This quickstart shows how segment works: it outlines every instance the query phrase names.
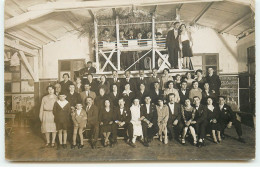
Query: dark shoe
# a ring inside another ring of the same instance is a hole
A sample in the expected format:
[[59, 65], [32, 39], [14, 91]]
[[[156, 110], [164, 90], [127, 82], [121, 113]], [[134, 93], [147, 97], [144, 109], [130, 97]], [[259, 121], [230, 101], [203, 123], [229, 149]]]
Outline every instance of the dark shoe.
[[76, 145], [71, 145], [71, 149], [75, 149]]
[[67, 144], [64, 144], [62, 145], [65, 150], [67, 148]]
[[246, 143], [244, 139], [240, 137], [239, 136], [238, 141], [242, 143]]
[[136, 144], [135, 144], [131, 142], [128, 143], [131, 147], [136, 148]]
[[205, 141], [203, 139], [202, 146], [206, 146]]
[[79, 145], [78, 149], [82, 149], [84, 146], [85, 145]]
[[197, 148], [201, 148], [202, 146], [202, 142], [198, 142], [197, 146], [199, 147]]
[[216, 140], [212, 141], [217, 144], [218, 144], [218, 141]]

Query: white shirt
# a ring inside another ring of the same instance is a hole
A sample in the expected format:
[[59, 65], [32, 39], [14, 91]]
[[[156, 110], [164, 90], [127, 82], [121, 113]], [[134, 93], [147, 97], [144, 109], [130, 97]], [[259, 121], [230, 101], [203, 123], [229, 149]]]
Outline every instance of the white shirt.
[[79, 116], [81, 111], [82, 110], [77, 110], [77, 115]]
[[129, 82], [130, 80], [130, 78], [126, 78], [126, 81]]
[[181, 90], [181, 91], [183, 94], [184, 96], [186, 94], [186, 90]]
[[117, 78], [114, 78], [114, 82], [117, 82]]
[[146, 104], [147, 112], [148, 115], [150, 112], [150, 104]]
[[170, 103], [168, 104], [170, 109], [173, 115], [174, 111], [174, 103], [172, 104]]
[[197, 106], [195, 105], [196, 110], [198, 110], [199, 106]]
[[113, 95], [116, 96], [117, 94], [117, 92], [113, 92]]
[[140, 77], [140, 80], [143, 80], [144, 78], [145, 77]]
[[123, 113], [123, 109], [125, 108], [120, 108], [120, 113], [122, 116]]
[[176, 38], [178, 35], [178, 30], [174, 29], [174, 37]]
[[221, 112], [222, 110], [224, 105], [219, 105]]
[[155, 90], [156, 94], [159, 95], [159, 90]]
[[89, 91], [85, 91], [86, 95], [89, 96]]
[[61, 106], [59, 107], [64, 108], [68, 102], [67, 100], [62, 101], [58, 100], [57, 103]]

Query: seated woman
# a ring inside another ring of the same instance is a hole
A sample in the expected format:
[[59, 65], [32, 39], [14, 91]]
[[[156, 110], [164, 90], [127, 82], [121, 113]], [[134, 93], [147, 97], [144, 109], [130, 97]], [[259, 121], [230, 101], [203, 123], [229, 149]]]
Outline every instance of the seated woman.
[[103, 143], [104, 147], [108, 146], [110, 144], [109, 137], [112, 131], [113, 120], [114, 116], [113, 118], [114, 113], [113, 110], [110, 105], [111, 104], [109, 98], [105, 99], [104, 103], [103, 103], [105, 107], [104, 108], [100, 110], [99, 114], [99, 118], [101, 134], [103, 134], [104, 140], [103, 138]]
[[103, 88], [104, 88], [105, 92], [106, 95], [110, 93], [110, 85], [109, 81], [106, 80], [106, 76], [105, 75], [101, 75], [100, 80], [100, 82], [98, 86], [98, 89]]
[[136, 139], [139, 136], [141, 136], [141, 139], [143, 139], [143, 134], [141, 122], [142, 121], [141, 116], [141, 107], [139, 102], [140, 102], [138, 98], [135, 98], [133, 101], [133, 103], [131, 107], [130, 106], [131, 117], [131, 121], [130, 121], [133, 126], [133, 132], [132, 145], [135, 145]]
[[191, 133], [193, 138], [193, 144], [196, 145], [197, 143], [196, 135], [194, 127], [191, 124], [191, 123], [195, 117], [195, 111], [196, 111], [194, 107], [191, 106], [191, 102], [189, 98], [185, 99], [185, 105], [182, 105], [181, 108], [182, 115], [183, 121], [185, 125], [184, 129], [183, 127], [182, 141], [181, 139], [182, 144], [185, 144], [185, 139], [187, 131], [190, 130]]
[[207, 82], [204, 83], [204, 88], [202, 92], [202, 99], [201, 103], [204, 105], [207, 105], [207, 98], [210, 97], [212, 98], [214, 103], [215, 103], [216, 99], [216, 94], [212, 92], [214, 91], [210, 90], [209, 85], [209, 83]]
[[[221, 138], [220, 132], [221, 128], [220, 123], [220, 117], [218, 113], [218, 111], [213, 105], [213, 98], [209, 97], [207, 99], [207, 111], [209, 124], [212, 132], [212, 135], [214, 143], [217, 143], [222, 141]], [[216, 134], [216, 130], [217, 132], [218, 139], [217, 141]]]
[[174, 88], [174, 82], [173, 81], [169, 81], [167, 84], [168, 89], [167, 87], [164, 91], [165, 100], [167, 97], [168, 99], [168, 95], [172, 93], [175, 95], [175, 102], [178, 103], [179, 103], [180, 99], [178, 90]]
[[187, 88], [190, 89], [192, 88], [192, 84], [194, 80], [192, 77], [192, 74], [189, 72], [188, 71], [185, 75], [187, 83]]
[[175, 77], [174, 84], [174, 88], [180, 90], [181, 88], [181, 75], [179, 74], [178, 73]]
[[196, 96], [199, 97], [200, 101], [202, 98], [202, 91], [199, 87], [198, 89], [198, 82], [197, 81], [193, 81], [192, 84], [193, 88], [190, 90], [189, 95], [189, 99], [192, 100], [194, 100], [192, 99]]
[[166, 105], [164, 105], [164, 101], [163, 97], [159, 97], [158, 100], [158, 105], [156, 105], [156, 107], [158, 118], [159, 136], [160, 141], [162, 142], [163, 136], [163, 132], [164, 134], [164, 143], [166, 144], [168, 143], [167, 128], [167, 124], [169, 116], [169, 107]]
[[203, 76], [202, 69], [201, 71], [200, 69], [196, 71], [196, 76], [195, 80], [198, 81], [199, 85], [199, 88], [203, 89], [204, 87], [204, 83], [206, 82], [206, 78]]

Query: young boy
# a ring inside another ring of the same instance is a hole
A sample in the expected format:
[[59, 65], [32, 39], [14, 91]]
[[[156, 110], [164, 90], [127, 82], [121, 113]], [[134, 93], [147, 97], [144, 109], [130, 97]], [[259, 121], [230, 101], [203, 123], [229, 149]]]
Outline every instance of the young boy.
[[72, 114], [71, 113], [74, 126], [73, 137], [73, 144], [71, 148], [75, 150], [76, 144], [77, 133], [79, 133], [80, 139], [80, 145], [77, 147], [80, 149], [82, 149], [84, 145], [83, 144], [83, 129], [86, 125], [87, 121], [87, 115], [85, 110], [83, 108], [82, 110], [82, 105], [81, 103], [77, 103], [76, 105], [76, 109]]
[[64, 147], [62, 148], [67, 148], [66, 141], [67, 143], [67, 131], [70, 125], [70, 121], [71, 121], [70, 117], [71, 109], [70, 103], [66, 100], [66, 94], [61, 92], [58, 97], [59, 97], [59, 100], [54, 103], [53, 112], [54, 116], [54, 120], [56, 124], [56, 128], [58, 131], [59, 142], [60, 144], [58, 147], [59, 150], [60, 146]]

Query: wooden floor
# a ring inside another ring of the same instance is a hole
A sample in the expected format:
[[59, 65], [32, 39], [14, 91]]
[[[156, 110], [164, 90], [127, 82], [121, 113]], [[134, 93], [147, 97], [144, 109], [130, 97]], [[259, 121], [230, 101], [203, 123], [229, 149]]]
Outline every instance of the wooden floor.
[[103, 162], [114, 162], [130, 160], [131, 161], [180, 161], [187, 160], [185, 161], [194, 160], [247, 160], [254, 159], [255, 155], [255, 131], [253, 128], [243, 125], [242, 127], [246, 143], [241, 143], [236, 140], [236, 135], [234, 127], [225, 131], [227, 136], [221, 144], [214, 144], [209, 136], [206, 140], [206, 146], [201, 148], [194, 147], [189, 142], [184, 146], [176, 141], [171, 141], [166, 145], [160, 142], [156, 139], [153, 140], [150, 147], [145, 147], [139, 142], [137, 142], [137, 148], [133, 148], [125, 143], [123, 140], [119, 140], [117, 145], [112, 148], [108, 147], [104, 148], [99, 141], [98, 148], [94, 150], [90, 148], [90, 146], [86, 141], [84, 148], [80, 150], [79, 149], [71, 150], [69, 146], [65, 149], [58, 150], [55, 148], [45, 148], [44, 143], [43, 136], [34, 134], [29, 127], [15, 127], [10, 137], [5, 137], [6, 151], [6, 159], [12, 161], [43, 162], [41, 161], [48, 162], [58, 161], [67, 162], [90, 162], [94, 161]]

